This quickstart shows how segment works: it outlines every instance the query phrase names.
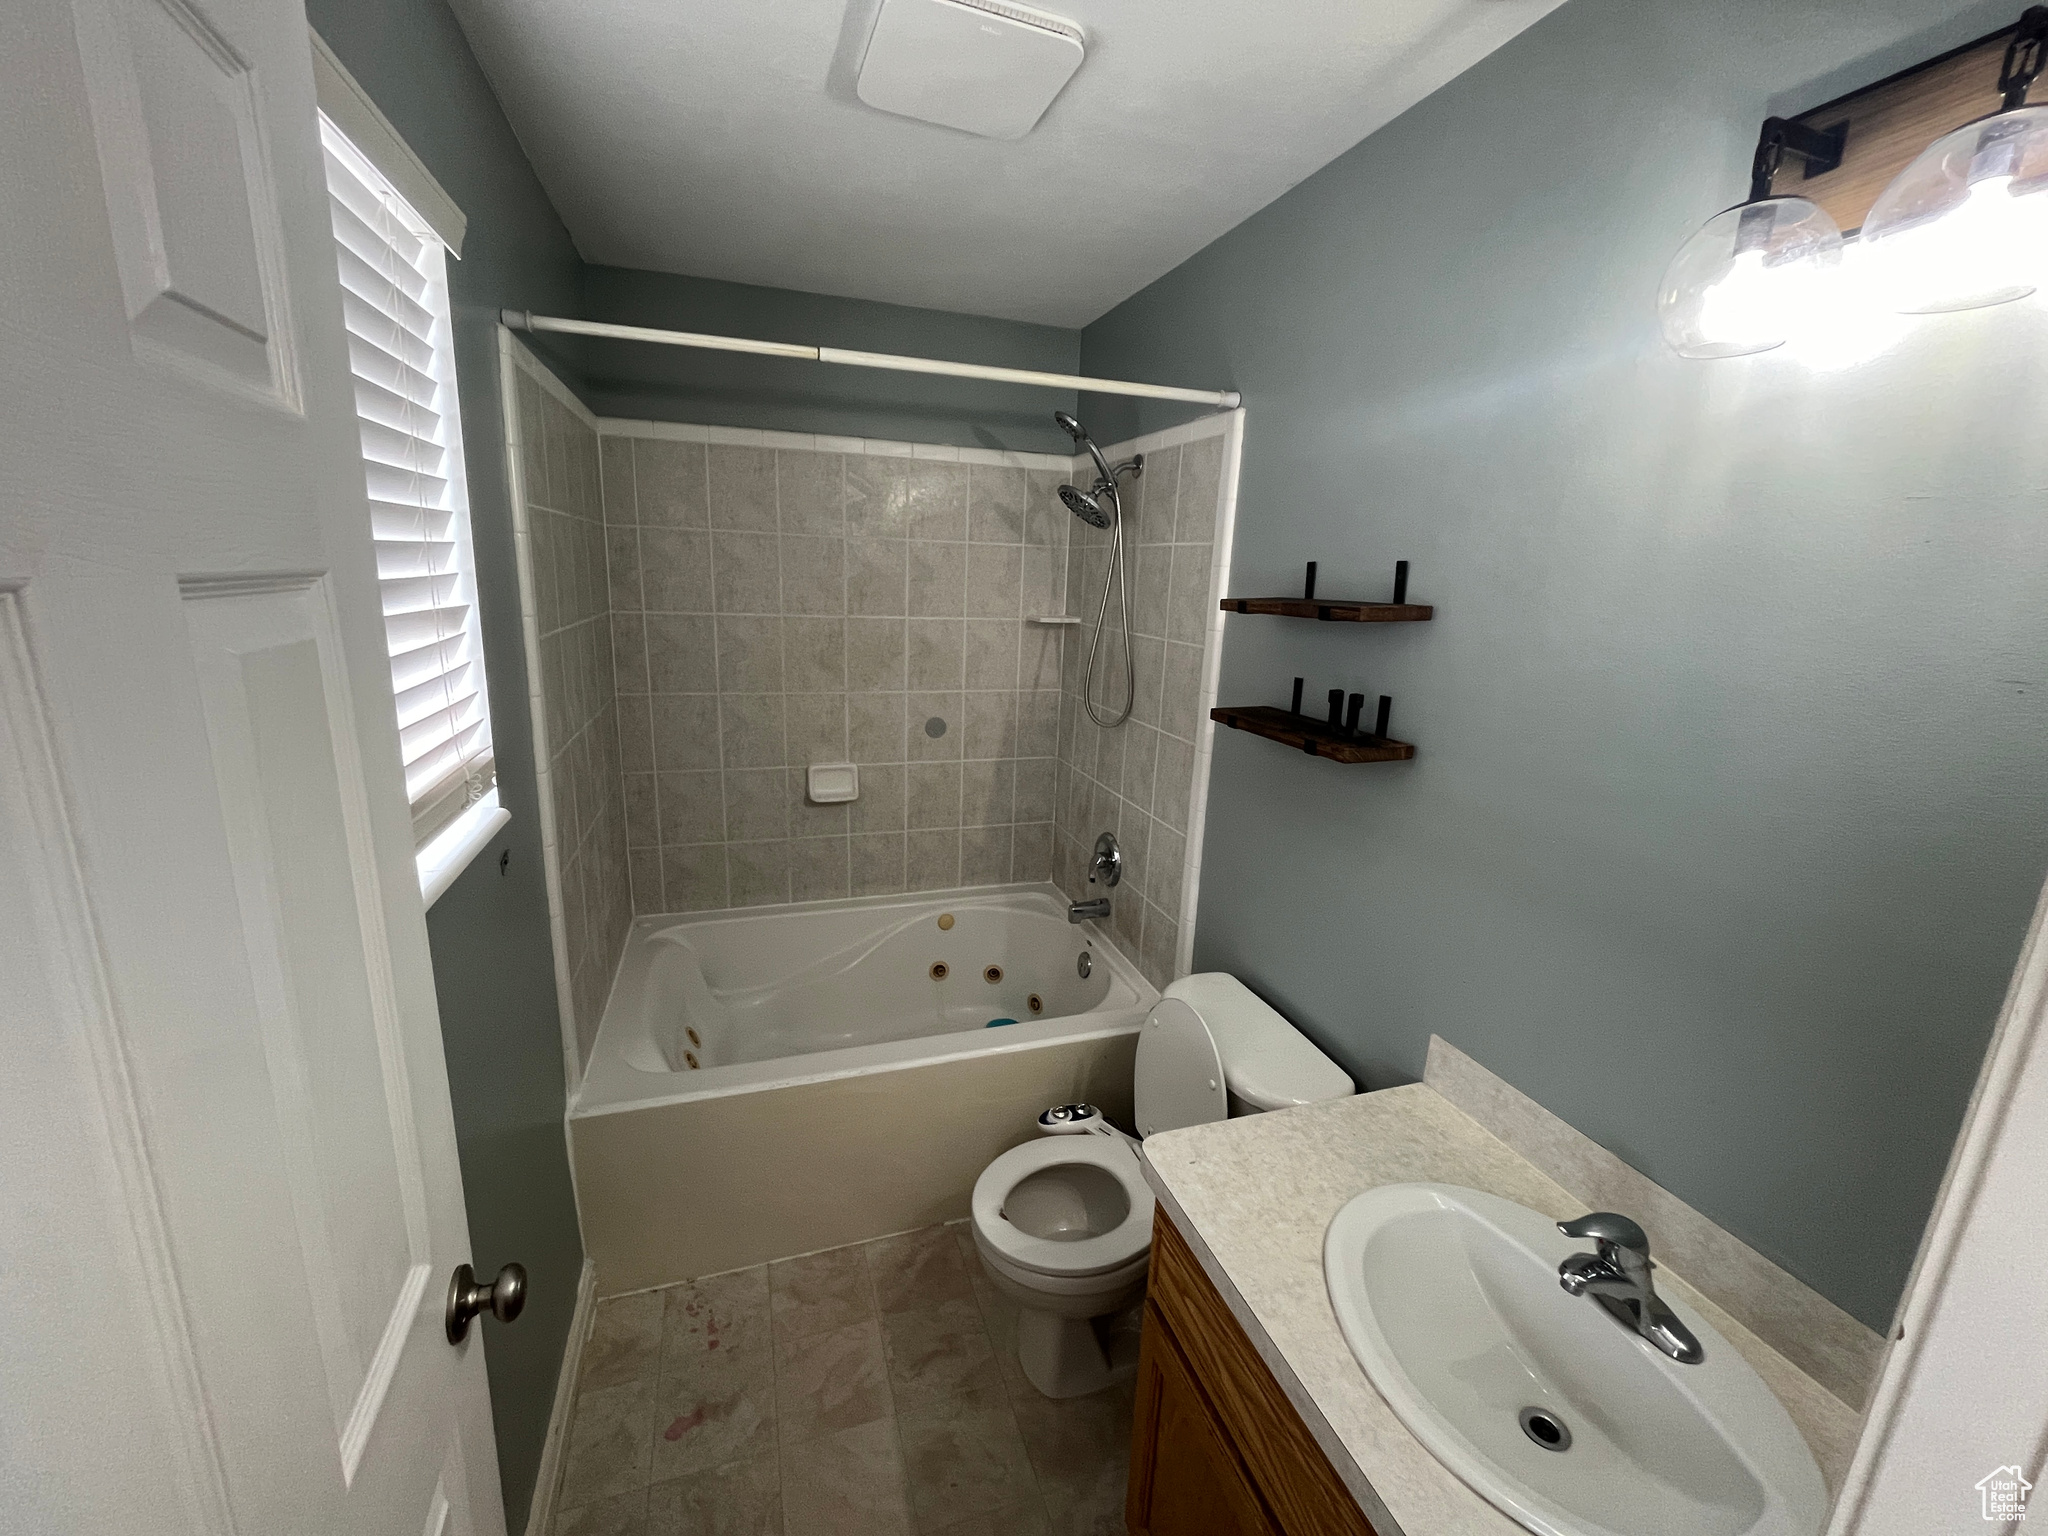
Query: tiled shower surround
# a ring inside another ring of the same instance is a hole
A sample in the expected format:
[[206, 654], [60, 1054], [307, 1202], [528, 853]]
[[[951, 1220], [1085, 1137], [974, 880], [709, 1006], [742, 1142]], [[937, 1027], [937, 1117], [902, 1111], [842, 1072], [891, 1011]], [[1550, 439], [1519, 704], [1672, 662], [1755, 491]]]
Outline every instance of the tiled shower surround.
[[[1097, 726], [1083, 707], [1082, 693], [1110, 549], [1110, 534], [1072, 519], [1066, 587], [1068, 612], [1083, 619], [1070, 633], [1063, 677], [1054, 879], [1070, 896], [1087, 896], [1087, 863], [1101, 831], [1117, 834], [1126, 871], [1112, 898], [1111, 926], [1119, 945], [1160, 988], [1189, 967], [1184, 933], [1190, 872], [1198, 866], [1199, 805], [1193, 803], [1207, 781], [1215, 664], [1221, 630], [1219, 548], [1226, 559], [1235, 500], [1230, 418], [1211, 417], [1179, 429], [1104, 449], [1113, 464], [1143, 453], [1144, 473], [1124, 486], [1123, 504], [1135, 701], [1129, 720], [1112, 730]], [[1120, 605], [1112, 590], [1093, 687], [1099, 713], [1114, 719], [1126, 697]]]
[[564, 1018], [573, 1020], [579, 1060], [586, 1059], [633, 912], [629, 883], [596, 422], [567, 389], [516, 347], [508, 350], [506, 377], [516, 377], [516, 411], [507, 414], [508, 445], [517, 468], [515, 507], [538, 779], [555, 939], [557, 982]]
[[[636, 910], [687, 911], [1049, 878], [1060, 678], [1059, 631], [1028, 620], [1063, 611], [1067, 515], [1056, 499], [1056, 459], [1003, 464], [948, 462], [895, 453], [690, 441], [678, 429], [605, 422], [602, 463], [627, 831]], [[806, 766], [843, 760], [859, 765], [860, 797], [848, 806], [809, 803]]]
[[[1216, 627], [1212, 549], [1230, 504], [1224, 417], [1108, 450], [1147, 453], [1147, 473], [1125, 493], [1138, 702], [1128, 725], [1104, 732], [1088, 722], [1078, 699], [1108, 542], [1058, 502], [1058, 483], [1088, 472], [1063, 458], [592, 418], [518, 343], [508, 340], [524, 501], [521, 536], [539, 749], [565, 1014], [586, 1059], [630, 916], [1047, 879], [1084, 896], [1086, 851], [1101, 830], [1117, 831], [1131, 872], [1113, 899], [1115, 936], [1157, 986], [1183, 968], [1190, 800], [1207, 768], [1205, 636]], [[809, 763], [858, 763], [861, 794], [851, 805], [812, 805], [805, 791]], [[1106, 638], [1096, 696], [1121, 702], [1121, 637]], [[1077, 627], [1032, 622], [1061, 614], [1083, 617]]]

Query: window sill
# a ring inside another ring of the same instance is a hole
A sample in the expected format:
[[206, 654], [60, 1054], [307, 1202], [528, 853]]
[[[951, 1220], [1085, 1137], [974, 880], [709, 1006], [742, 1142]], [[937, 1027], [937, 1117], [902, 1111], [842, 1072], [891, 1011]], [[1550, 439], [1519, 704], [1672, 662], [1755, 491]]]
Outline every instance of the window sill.
[[510, 812], [500, 807], [497, 790], [493, 788], [416, 852], [416, 863], [424, 907], [430, 908], [510, 819]]

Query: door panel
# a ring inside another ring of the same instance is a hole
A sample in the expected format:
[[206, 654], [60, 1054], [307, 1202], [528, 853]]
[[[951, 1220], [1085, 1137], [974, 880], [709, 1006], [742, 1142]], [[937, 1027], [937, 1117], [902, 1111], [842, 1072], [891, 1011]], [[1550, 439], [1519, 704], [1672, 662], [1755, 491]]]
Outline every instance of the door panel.
[[299, 406], [283, 277], [285, 265], [255, 88], [246, 59], [199, 11], [176, 0], [77, 0], [77, 28], [117, 259], [136, 351], [296, 410]]
[[0, 476], [0, 1176], [0, 1525], [35, 1533], [369, 1536], [417, 1530], [503, 1536], [479, 1328], [457, 1349], [442, 1337], [438, 1303], [452, 1268], [469, 1257], [438, 1019], [412, 851], [301, 8], [285, 0], [61, 0], [0, 10]]
[[[346, 686], [321, 581], [306, 578], [181, 580], [282, 1147], [345, 1480], [350, 1482], [429, 1279], [425, 1200], [376, 881], [360, 767], [350, 750]], [[360, 934], [359, 944], [334, 944], [338, 934]]]

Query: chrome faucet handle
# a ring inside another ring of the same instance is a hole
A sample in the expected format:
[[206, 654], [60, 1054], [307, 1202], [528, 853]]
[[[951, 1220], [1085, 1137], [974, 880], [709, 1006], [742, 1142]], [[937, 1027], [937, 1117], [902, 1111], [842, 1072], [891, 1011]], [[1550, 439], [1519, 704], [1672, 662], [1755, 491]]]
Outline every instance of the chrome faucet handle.
[[1600, 1247], [1602, 1257], [1608, 1257], [1607, 1248], [1613, 1247], [1632, 1251], [1647, 1262], [1650, 1254], [1650, 1245], [1646, 1234], [1637, 1222], [1621, 1214], [1610, 1212], [1593, 1212], [1574, 1220], [1557, 1224], [1562, 1234], [1573, 1238], [1594, 1240]]

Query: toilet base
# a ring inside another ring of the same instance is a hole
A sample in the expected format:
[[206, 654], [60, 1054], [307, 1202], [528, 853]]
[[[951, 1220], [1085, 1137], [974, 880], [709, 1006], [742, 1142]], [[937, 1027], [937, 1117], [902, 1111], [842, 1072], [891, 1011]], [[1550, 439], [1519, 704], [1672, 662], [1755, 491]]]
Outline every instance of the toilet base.
[[1019, 1308], [1016, 1337], [1019, 1365], [1026, 1379], [1047, 1398], [1064, 1399], [1099, 1392], [1135, 1371], [1135, 1350], [1118, 1347], [1136, 1335], [1131, 1329], [1119, 1327], [1121, 1314], [1093, 1317], [1072, 1317], [1028, 1306]]

